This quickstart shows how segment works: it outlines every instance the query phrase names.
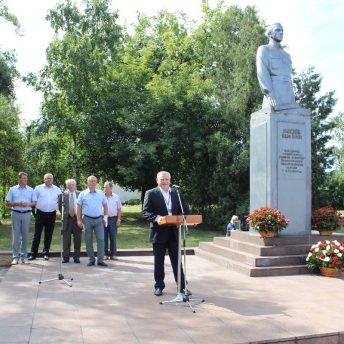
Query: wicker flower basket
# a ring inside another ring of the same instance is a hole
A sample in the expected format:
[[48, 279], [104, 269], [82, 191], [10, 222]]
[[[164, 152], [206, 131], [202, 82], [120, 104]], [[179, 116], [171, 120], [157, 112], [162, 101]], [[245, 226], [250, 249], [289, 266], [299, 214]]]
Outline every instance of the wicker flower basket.
[[325, 236], [326, 235], [332, 235], [333, 231], [331, 230], [324, 230], [318, 229], [319, 233], [319, 235]]
[[261, 237], [265, 237], [270, 238], [275, 236], [275, 232], [271, 231], [267, 231], [269, 232], [259, 232], [260, 236]]
[[336, 277], [340, 276], [340, 275], [342, 271], [341, 267], [340, 269], [333, 268], [319, 267], [319, 268], [321, 275], [331, 277]]

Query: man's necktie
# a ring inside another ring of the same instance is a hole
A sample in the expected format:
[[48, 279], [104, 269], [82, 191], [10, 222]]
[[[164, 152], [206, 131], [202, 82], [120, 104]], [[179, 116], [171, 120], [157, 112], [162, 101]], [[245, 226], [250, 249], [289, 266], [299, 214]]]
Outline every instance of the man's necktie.
[[69, 205], [69, 213], [72, 218], [75, 214], [74, 201], [74, 196], [72, 192], [71, 195]]

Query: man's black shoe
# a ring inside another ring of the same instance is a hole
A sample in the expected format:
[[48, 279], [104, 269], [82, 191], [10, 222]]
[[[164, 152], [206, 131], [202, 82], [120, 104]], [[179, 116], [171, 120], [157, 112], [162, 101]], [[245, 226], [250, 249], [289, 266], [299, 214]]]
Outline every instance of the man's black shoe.
[[162, 289], [160, 288], [156, 288], [154, 294], [157, 296], [161, 296], [162, 294]]
[[92, 266], [96, 263], [90, 261], [87, 265], [88, 266]]
[[76, 258], [74, 259], [74, 263], [80, 263], [80, 259]]
[[187, 289], [186, 290], [184, 289], [183, 288], [182, 292], [185, 296], [189, 296], [192, 295], [191, 291]]
[[98, 264], [96, 265], [106, 267], [108, 266], [106, 263], [102, 262], [98, 262]]
[[67, 258], [63, 258], [62, 263], [68, 263], [69, 261], [69, 259]]
[[37, 258], [31, 255], [28, 257], [28, 260], [34, 260]]
[[44, 257], [44, 260], [49, 260], [49, 256], [48, 255], [44, 255], [43, 259]]

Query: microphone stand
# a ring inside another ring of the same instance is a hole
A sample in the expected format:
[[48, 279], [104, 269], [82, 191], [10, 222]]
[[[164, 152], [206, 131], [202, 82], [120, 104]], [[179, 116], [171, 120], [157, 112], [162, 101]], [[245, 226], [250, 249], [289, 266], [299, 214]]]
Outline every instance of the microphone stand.
[[[60, 260], [60, 273], [59, 273], [57, 278], [50, 279], [48, 280], [40, 281], [39, 284], [46, 282], [57, 280], [61, 280], [71, 287], [72, 287], [72, 284], [67, 281], [64, 277], [62, 273], [62, 260], [63, 242], [63, 231], [64, 213], [64, 205], [65, 195], [62, 187], [61, 201], [62, 205], [61, 216], [61, 241]], [[70, 278], [71, 282], [73, 279], [74, 278]]]
[[186, 217], [181, 200], [179, 187], [173, 186], [176, 189], [180, 205], [183, 218], [183, 246], [184, 268], [185, 292], [184, 296], [182, 295], [181, 290], [181, 229], [182, 225], [178, 225], [178, 262], [177, 291], [177, 295], [169, 300], [160, 302], [160, 304], [169, 303], [177, 303], [184, 302], [188, 304], [188, 305], [194, 314], [196, 312], [190, 303], [190, 301], [195, 301], [204, 302], [204, 299], [193, 298], [189, 298], [189, 295], [185, 295], [187, 292], [186, 283], [187, 285], [186, 274], [186, 244], [185, 235], [189, 233], [187, 226]]

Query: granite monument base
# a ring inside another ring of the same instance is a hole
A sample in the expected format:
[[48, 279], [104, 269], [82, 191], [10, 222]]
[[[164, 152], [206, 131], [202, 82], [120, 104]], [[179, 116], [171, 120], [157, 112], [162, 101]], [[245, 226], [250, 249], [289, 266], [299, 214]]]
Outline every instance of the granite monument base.
[[263, 206], [268, 206], [281, 211], [290, 222], [287, 228], [278, 234], [279, 236], [310, 235], [311, 231], [311, 123], [309, 109], [297, 108], [275, 111], [269, 108], [265, 108], [252, 114], [250, 128], [250, 212]]

